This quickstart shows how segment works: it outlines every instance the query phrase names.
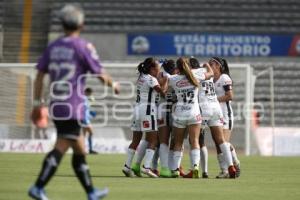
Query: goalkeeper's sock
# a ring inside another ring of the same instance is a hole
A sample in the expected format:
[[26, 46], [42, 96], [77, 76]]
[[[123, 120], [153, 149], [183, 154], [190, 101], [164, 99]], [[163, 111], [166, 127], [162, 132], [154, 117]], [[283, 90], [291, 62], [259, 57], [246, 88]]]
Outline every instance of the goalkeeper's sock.
[[93, 187], [91, 177], [88, 166], [85, 159], [85, 155], [79, 155], [73, 154], [72, 161], [72, 165], [75, 172], [75, 173], [84, 189], [85, 189], [86, 193], [89, 193], [93, 191]]
[[88, 139], [89, 150], [90, 152], [93, 151], [93, 147], [92, 144], [93, 144], [92, 140], [92, 136], [93, 135], [89, 134]]
[[43, 162], [42, 168], [39, 175], [37, 180], [35, 184], [38, 188], [42, 188], [45, 186], [55, 173], [60, 162], [62, 158], [63, 154], [59, 151], [55, 149], [48, 153]]

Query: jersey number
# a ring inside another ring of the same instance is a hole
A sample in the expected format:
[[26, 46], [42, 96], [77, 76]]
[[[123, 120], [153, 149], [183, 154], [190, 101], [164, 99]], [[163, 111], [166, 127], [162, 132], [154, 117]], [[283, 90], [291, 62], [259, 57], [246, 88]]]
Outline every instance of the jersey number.
[[183, 101], [184, 103], [188, 103], [191, 104], [195, 102], [193, 102], [194, 96], [195, 96], [193, 91], [188, 91], [190, 92], [184, 93], [182, 95]]
[[137, 90], [137, 94], [136, 103], [139, 103], [141, 98], [140, 97], [140, 90]]
[[70, 79], [72, 79], [75, 74], [75, 69], [76, 69], [74, 65], [69, 63], [59, 63], [52, 62], [49, 66], [49, 70], [52, 72], [54, 72], [54, 79], [52, 82], [52, 91], [49, 92], [57, 94], [53, 96], [55, 96], [61, 98], [66, 98], [66, 96], [70, 96]]
[[202, 87], [205, 92], [205, 95], [210, 96], [214, 96], [216, 95], [214, 85], [212, 82], [202, 82]]

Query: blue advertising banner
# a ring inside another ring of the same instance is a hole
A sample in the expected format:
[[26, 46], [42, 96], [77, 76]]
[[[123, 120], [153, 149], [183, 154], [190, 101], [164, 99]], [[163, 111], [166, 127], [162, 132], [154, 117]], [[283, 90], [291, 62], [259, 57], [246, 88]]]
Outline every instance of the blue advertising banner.
[[258, 57], [281, 56], [300, 56], [300, 35], [258, 35], [228, 34], [202, 34], [192, 33], [188, 34], [184, 33], [178, 34], [167, 33], [159, 34], [151, 33], [149, 34], [128, 34], [127, 39], [128, 44], [127, 51], [128, 55], [163, 55], [186, 56], [201, 56], [206, 57], [217, 56], [236, 57], [234, 56], [243, 57]]

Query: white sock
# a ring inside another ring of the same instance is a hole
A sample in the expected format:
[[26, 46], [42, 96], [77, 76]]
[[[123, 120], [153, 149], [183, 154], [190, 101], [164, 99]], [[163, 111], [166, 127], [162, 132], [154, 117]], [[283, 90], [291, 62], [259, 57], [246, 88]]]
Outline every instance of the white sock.
[[227, 166], [226, 166], [227, 168], [232, 165], [233, 165], [233, 164], [230, 148], [229, 143], [225, 142], [219, 145], [224, 157], [224, 161], [225, 161]]
[[231, 151], [232, 159], [234, 163], [239, 163], [239, 161], [234, 147], [232, 147], [234, 146], [229, 143], [231, 148], [232, 148]]
[[174, 166], [173, 164], [172, 170], [180, 169], [179, 168], [180, 166], [183, 153], [180, 151], [174, 151], [174, 157], [173, 155], [174, 162]]
[[145, 155], [146, 149], [148, 145], [148, 142], [144, 140], [142, 140], [139, 145], [136, 152], [136, 162], [137, 164], [141, 164], [142, 161]]
[[192, 165], [193, 167], [198, 166], [199, 166], [200, 160], [200, 149], [194, 149], [192, 150], [191, 151], [191, 155]]
[[225, 160], [224, 162], [224, 158], [223, 153], [221, 153], [217, 155], [217, 157], [220, 169], [222, 172], [227, 172], [227, 168], [226, 165], [227, 167]]
[[169, 169], [173, 169], [174, 161], [173, 156], [174, 158], [174, 151], [173, 150], [169, 150], [168, 159], [168, 165]]
[[200, 156], [201, 166], [202, 172], [208, 172], [208, 151], [206, 146], [203, 146], [200, 150]]
[[151, 165], [155, 151], [152, 149], [146, 149], [145, 157], [144, 166], [146, 168], [151, 168]]
[[192, 154], [192, 150], [190, 150], [189, 153], [190, 169], [193, 169], [193, 165]]
[[153, 154], [152, 165], [152, 169], [157, 169], [158, 167], [159, 153], [159, 149], [158, 147], [155, 151], [154, 156]]
[[167, 168], [168, 168], [168, 161], [169, 149], [167, 145], [163, 143], [161, 145], [160, 143], [159, 154], [161, 165], [162, 167]]
[[125, 163], [127, 167], [131, 168], [132, 161], [134, 157], [135, 153], [135, 150], [133, 149], [128, 148], [127, 153], [127, 158], [126, 163]]

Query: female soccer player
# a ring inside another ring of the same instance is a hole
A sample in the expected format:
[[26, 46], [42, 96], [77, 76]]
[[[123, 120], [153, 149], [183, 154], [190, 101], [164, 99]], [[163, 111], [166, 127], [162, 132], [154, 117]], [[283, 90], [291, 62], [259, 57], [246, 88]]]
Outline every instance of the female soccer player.
[[151, 177], [159, 177], [151, 171], [151, 165], [154, 153], [157, 146], [157, 129], [158, 131], [157, 123], [157, 107], [155, 101], [157, 94], [164, 96], [164, 91], [160, 86], [157, 79], [160, 70], [159, 63], [153, 58], [151, 57], [146, 59], [138, 65], [139, 76], [137, 82], [137, 95], [135, 107], [134, 109], [133, 120], [131, 128], [133, 132], [133, 136], [131, 144], [129, 146], [127, 154], [127, 159], [123, 168], [122, 172], [128, 177], [132, 177], [133, 175], [131, 167], [132, 161], [136, 150], [139, 144], [144, 132], [146, 133], [146, 140], [148, 144], [145, 155], [145, 161], [141, 171], [145, 174]]
[[111, 77], [107, 74], [104, 74], [98, 55], [92, 44], [80, 38], [79, 36], [83, 25], [84, 17], [83, 11], [78, 7], [71, 5], [67, 5], [62, 9], [60, 18], [65, 32], [65, 35], [52, 43], [48, 46], [38, 63], [36, 68], [38, 70], [34, 85], [34, 106], [32, 114], [33, 123], [39, 119], [40, 101], [42, 97], [43, 79], [48, 72], [50, 79], [51, 87], [50, 94], [51, 98], [50, 107], [50, 116], [53, 120], [57, 131], [57, 140], [53, 150], [47, 154], [44, 161], [39, 175], [35, 183], [29, 190], [29, 196], [37, 200], [46, 200], [48, 199], [45, 193], [44, 188], [48, 182], [53, 176], [64, 154], [70, 147], [73, 149], [72, 166], [81, 184], [84, 188], [87, 194], [88, 200], [97, 200], [107, 195], [108, 189], [101, 190], [95, 189], [92, 183], [90, 172], [85, 157], [85, 148], [84, 137], [80, 130], [80, 122], [83, 118], [84, 111], [83, 107], [84, 101], [84, 90], [85, 80], [84, 75], [89, 72], [96, 74], [101, 81], [106, 85], [113, 87], [115, 93], [119, 93], [119, 88], [118, 84], [113, 84]]
[[[169, 77], [177, 72], [176, 67], [174, 60], [162, 60], [161, 71], [159, 74], [158, 79], [159, 84], [164, 84], [163, 88], [164, 87], [168, 89], [166, 93], [165, 98], [157, 98], [158, 108], [158, 132], [159, 140], [158, 138], [160, 144], [156, 151], [153, 158], [152, 167], [152, 171], [156, 174], [162, 177], [171, 177], [171, 172], [168, 165], [169, 141], [170, 134], [171, 128], [171, 118], [172, 96], [172, 92], [167, 86], [167, 80]], [[142, 140], [139, 145], [136, 152], [136, 160], [132, 166], [132, 170], [136, 176], [141, 176], [140, 169], [141, 162], [144, 157], [148, 142], [144, 140]], [[160, 172], [157, 171], [158, 159], [160, 156], [161, 168]]]
[[[232, 81], [230, 76], [229, 69], [227, 62], [224, 58], [214, 57], [209, 60], [214, 72], [214, 81], [216, 90], [216, 94], [221, 107], [224, 119], [223, 133], [225, 140], [230, 146], [232, 157], [236, 171], [237, 178], [240, 174], [240, 163], [238, 159], [236, 154], [235, 149], [232, 144], [229, 143], [232, 129], [233, 125], [233, 113], [231, 105], [231, 101], [233, 97], [232, 85]], [[218, 158], [221, 168], [221, 172], [218, 177], [222, 178], [227, 176], [226, 166], [224, 163], [224, 158], [219, 151]]]
[[187, 129], [191, 143], [191, 146], [192, 152], [191, 152], [193, 168], [193, 178], [199, 178], [199, 167], [200, 157], [199, 136], [201, 124], [201, 118], [198, 99], [199, 82], [208, 78], [203, 74], [200, 76], [192, 72], [189, 65], [189, 61], [183, 58], [179, 58], [176, 62], [177, 67], [179, 71], [178, 75], [171, 76], [169, 80], [169, 86], [174, 89], [177, 100], [175, 104], [174, 112], [172, 113], [173, 119], [174, 146], [174, 162], [175, 164], [172, 169], [173, 177], [179, 177], [180, 174], [179, 169], [182, 157], [182, 147], [185, 134]]
[[[209, 64], [206, 64], [207, 68], [211, 70], [211, 78], [207, 80], [201, 81], [201, 87], [199, 93], [199, 101], [200, 109], [202, 117], [202, 128], [199, 139], [200, 145], [202, 176], [204, 178], [208, 178], [208, 156], [207, 149], [204, 142], [204, 128], [206, 124], [210, 129], [213, 139], [217, 142], [217, 146], [221, 145], [224, 141], [223, 132], [223, 117], [220, 105], [217, 99], [217, 96], [215, 92], [215, 87], [213, 81], [213, 74]], [[199, 61], [195, 58], [190, 58], [190, 64], [193, 72], [200, 75], [206, 71], [206, 68], [200, 67]], [[191, 172], [183, 177], [189, 178], [193, 177]]]
[[[159, 137], [159, 141], [160, 145], [159, 150], [159, 154], [161, 167], [160, 174], [161, 177], [171, 177], [171, 172], [169, 168], [169, 143], [170, 135], [172, 124], [172, 113], [171, 113], [173, 102], [173, 96], [172, 89], [171, 87], [167, 87], [167, 91], [165, 97], [166, 98], [160, 98], [159, 106], [158, 111], [158, 115]], [[163, 71], [160, 76], [162, 79], [165, 78], [170, 78], [172, 74], [173, 75], [177, 73], [177, 69], [174, 60], [165, 60], [162, 65]]]

